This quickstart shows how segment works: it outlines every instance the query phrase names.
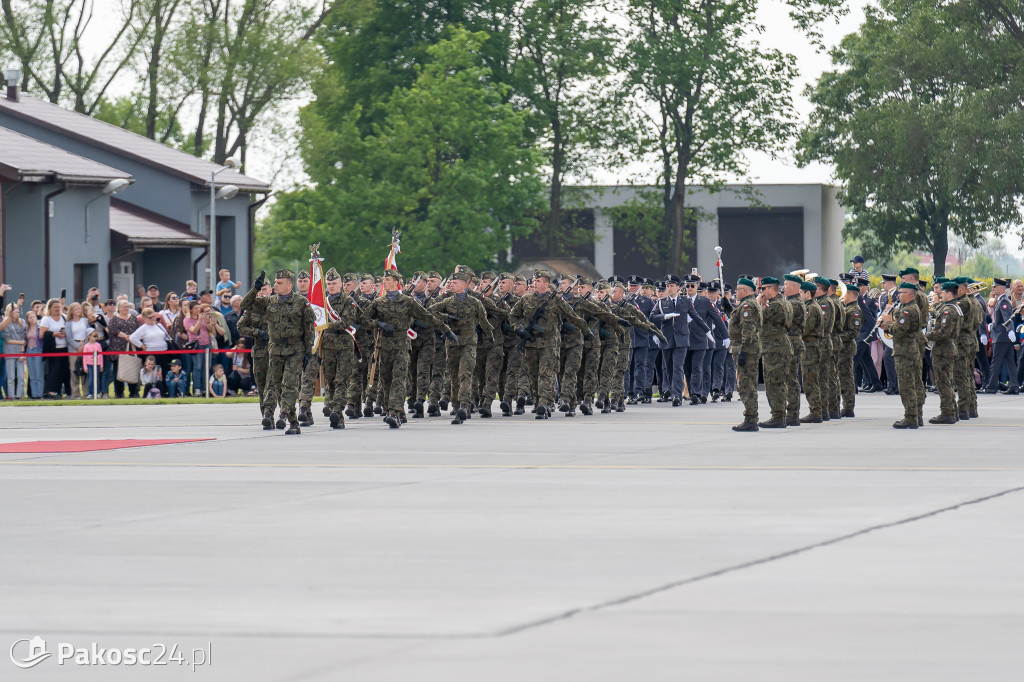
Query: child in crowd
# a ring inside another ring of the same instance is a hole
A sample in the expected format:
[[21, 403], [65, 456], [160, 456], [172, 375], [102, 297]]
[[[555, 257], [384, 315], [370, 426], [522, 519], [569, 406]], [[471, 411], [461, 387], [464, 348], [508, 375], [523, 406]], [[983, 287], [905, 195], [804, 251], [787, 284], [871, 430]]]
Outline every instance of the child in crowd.
[[169, 370], [165, 378], [166, 391], [169, 398], [180, 397], [184, 397], [187, 387], [187, 380], [182, 369], [182, 364], [179, 359], [175, 358], [171, 360]]
[[[95, 395], [105, 395], [107, 390], [99, 379], [103, 376], [104, 359], [101, 354], [103, 349], [99, 341], [99, 333], [95, 330], [91, 330], [87, 336], [87, 343], [82, 346], [82, 352], [86, 353], [82, 358], [83, 367], [86, 371], [87, 389], [87, 398], [94, 398], [94, 385], [96, 388]], [[94, 352], [97, 353], [94, 365]]]
[[157, 398], [162, 397], [162, 385], [163, 381], [160, 367], [157, 365], [155, 357], [151, 355], [146, 357], [143, 368], [140, 371], [140, 382], [143, 386], [142, 395], [147, 398]]
[[224, 371], [223, 365], [219, 364], [215, 364], [213, 368], [213, 374], [209, 379], [210, 396], [216, 398], [224, 398], [227, 394], [227, 380]]

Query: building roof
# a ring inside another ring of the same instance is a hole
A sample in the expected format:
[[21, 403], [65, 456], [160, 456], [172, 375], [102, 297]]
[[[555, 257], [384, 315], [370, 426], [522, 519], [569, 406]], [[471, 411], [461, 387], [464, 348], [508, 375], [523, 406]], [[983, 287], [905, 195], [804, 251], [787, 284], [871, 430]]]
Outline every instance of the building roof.
[[109, 219], [111, 230], [124, 236], [131, 245], [139, 247], [200, 247], [209, 245], [206, 236], [190, 231], [185, 224], [174, 221], [119, 200], [111, 198]]
[[104, 184], [114, 179], [131, 179], [130, 174], [52, 146], [3, 127], [0, 127], [0, 175], [13, 181], [42, 182], [62, 181], [87, 184]]
[[[212, 172], [219, 170], [220, 166], [119, 127], [79, 113], [65, 109], [49, 102], [21, 93], [17, 102], [0, 96], [0, 113], [8, 114], [144, 164], [157, 168], [205, 187], [209, 187]], [[236, 185], [243, 191], [258, 192], [270, 192], [270, 187], [267, 183], [228, 169], [217, 176], [217, 186]]]

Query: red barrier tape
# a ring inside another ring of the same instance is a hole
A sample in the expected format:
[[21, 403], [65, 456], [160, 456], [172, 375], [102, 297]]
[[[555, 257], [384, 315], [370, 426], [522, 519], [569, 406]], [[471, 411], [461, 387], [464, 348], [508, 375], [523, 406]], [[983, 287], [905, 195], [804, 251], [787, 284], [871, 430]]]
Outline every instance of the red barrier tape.
[[[104, 351], [95, 353], [100, 356], [133, 355], [155, 355], [168, 354], [172, 355], [193, 354], [204, 354], [208, 351], [212, 354], [229, 352], [242, 353], [251, 353], [253, 349], [214, 349], [175, 350], [151, 351], [146, 350], [126, 351]], [[0, 354], [0, 358], [51, 357], [77, 357], [92, 356], [93, 352], [78, 352], [76, 353], [32, 353], [10, 354]]]

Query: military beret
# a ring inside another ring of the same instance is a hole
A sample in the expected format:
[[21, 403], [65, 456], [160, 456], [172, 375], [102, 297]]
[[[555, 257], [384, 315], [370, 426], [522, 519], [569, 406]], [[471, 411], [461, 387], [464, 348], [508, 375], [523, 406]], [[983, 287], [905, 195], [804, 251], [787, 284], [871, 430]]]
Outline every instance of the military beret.
[[283, 268], [276, 271], [275, 276], [276, 279], [294, 279], [294, 272], [287, 268]]
[[1009, 286], [1011, 280], [1000, 278], [993, 278], [993, 286], [1002, 286], [1004, 287]]
[[830, 286], [830, 280], [823, 277], [819, 276], [812, 279], [815, 284], [820, 285], [826, 287], [826, 288]]
[[474, 271], [470, 267], [463, 265], [459, 264], [455, 266], [455, 273], [463, 272], [467, 272], [472, 278], [476, 276]]
[[839, 281], [834, 279], [828, 279], [829, 285], [829, 286], [834, 287], [838, 287], [839, 285]]
[[800, 286], [801, 290], [812, 292], [812, 293], [817, 291], [817, 286], [814, 282], [808, 281], [803, 281]]
[[772, 276], [766, 276], [762, 277], [760, 283], [763, 285], [777, 285], [781, 282], [779, 279]]
[[902, 282], [898, 288], [903, 289], [914, 291], [919, 291], [919, 290], [916, 284], [908, 282]]
[[345, 282], [359, 282], [359, 274], [350, 272], [344, 275], [343, 280]]
[[748, 274], [740, 274], [737, 278], [750, 279], [751, 281], [755, 280], [755, 276]]
[[896, 281], [897, 277], [897, 275], [888, 274], [884, 274], [881, 276], [883, 281], [887, 281], [892, 282]]
[[899, 272], [899, 276], [910, 275], [919, 275], [919, 270], [915, 268], [911, 267], [907, 267], [900, 271]]
[[783, 280], [798, 283], [802, 283], [803, 279], [796, 275], [788, 274], [783, 275]]
[[940, 285], [950, 281], [948, 278], [941, 276], [937, 276], [933, 278], [933, 283], [937, 285]]
[[484, 271], [480, 274], [480, 279], [488, 279], [492, 280], [497, 279], [498, 276], [496, 272], [488, 270]]
[[678, 285], [682, 283], [682, 281], [677, 275], [673, 274], [667, 274], [664, 280], [665, 284], [674, 284]]
[[397, 279], [403, 279], [401, 273], [395, 269], [389, 269], [385, 270], [382, 276], [385, 277], [391, 277]]
[[744, 277], [740, 277], [737, 282], [737, 286], [745, 286], [753, 289], [755, 285], [752, 279]]
[[588, 276], [584, 275], [580, 275], [576, 277], [576, 284], [589, 286], [593, 285], [593, 279]]
[[536, 269], [533, 275], [534, 279], [544, 278], [550, 280], [554, 279], [554, 275], [551, 271], [544, 269]]
[[612, 286], [606, 281], [602, 280], [597, 282], [594, 286], [595, 290], [601, 291], [604, 290], [609, 290]]
[[301, 270], [298, 274], [298, 279], [308, 279], [311, 277], [310, 276], [309, 272], [305, 270]]
[[500, 280], [509, 279], [513, 279], [513, 275], [511, 273], [507, 272], [501, 272], [498, 276], [499, 281]]
[[954, 293], [956, 293], [959, 287], [955, 282], [950, 281], [946, 281], [941, 284], [942, 291], [948, 291]]
[[374, 281], [377, 285], [381, 283], [383, 278], [381, 275], [374, 276]]
[[373, 275], [369, 273], [364, 273], [360, 275], [360, 279], [361, 281], [368, 280], [375, 280], [374, 275]]
[[972, 281], [970, 277], [963, 276], [959, 276], [951, 280], [960, 286], [965, 286]]
[[520, 275], [522, 274], [517, 274], [513, 276], [513, 280], [518, 283], [524, 283], [527, 281], [525, 277], [526, 276]]
[[450, 276], [450, 280], [459, 280], [469, 282], [473, 279], [472, 275], [468, 272], [464, 270], [460, 271], [457, 271]]
[[333, 281], [341, 279], [340, 275], [335, 268], [331, 267], [324, 276], [327, 281]]
[[439, 279], [443, 279], [438, 271], [436, 271], [432, 270], [432, 271], [427, 272], [427, 278]]

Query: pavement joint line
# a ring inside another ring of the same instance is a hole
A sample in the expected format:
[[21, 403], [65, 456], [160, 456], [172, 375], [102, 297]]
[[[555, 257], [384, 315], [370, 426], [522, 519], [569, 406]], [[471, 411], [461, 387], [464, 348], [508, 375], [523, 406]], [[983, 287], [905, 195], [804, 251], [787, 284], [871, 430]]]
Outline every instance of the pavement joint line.
[[688, 578], [678, 580], [646, 590], [585, 607], [576, 608], [549, 617], [496, 632], [494, 637], [504, 637], [570, 619], [578, 615], [596, 612], [637, 601], [680, 587], [765, 564], [782, 560], [817, 549], [844, 542], [874, 532], [912, 523], [969, 506], [984, 503], [1008, 495], [1024, 491], [1024, 485], [962, 502], [892, 522], [879, 524], [819, 542], [769, 556], [726, 567]]
[[681, 471], [851, 471], [960, 472], [1013, 472], [1024, 471], [1024, 467], [999, 467], [877, 466], [850, 465], [846, 466], [795, 465], [586, 465], [564, 464], [414, 464], [384, 463], [229, 463], [207, 462], [198, 463], [182, 462], [105, 462], [13, 460], [0, 461], [0, 465], [19, 465], [87, 467], [198, 468], [281, 468], [394, 469], [442, 469], [538, 470], [658, 470]]

